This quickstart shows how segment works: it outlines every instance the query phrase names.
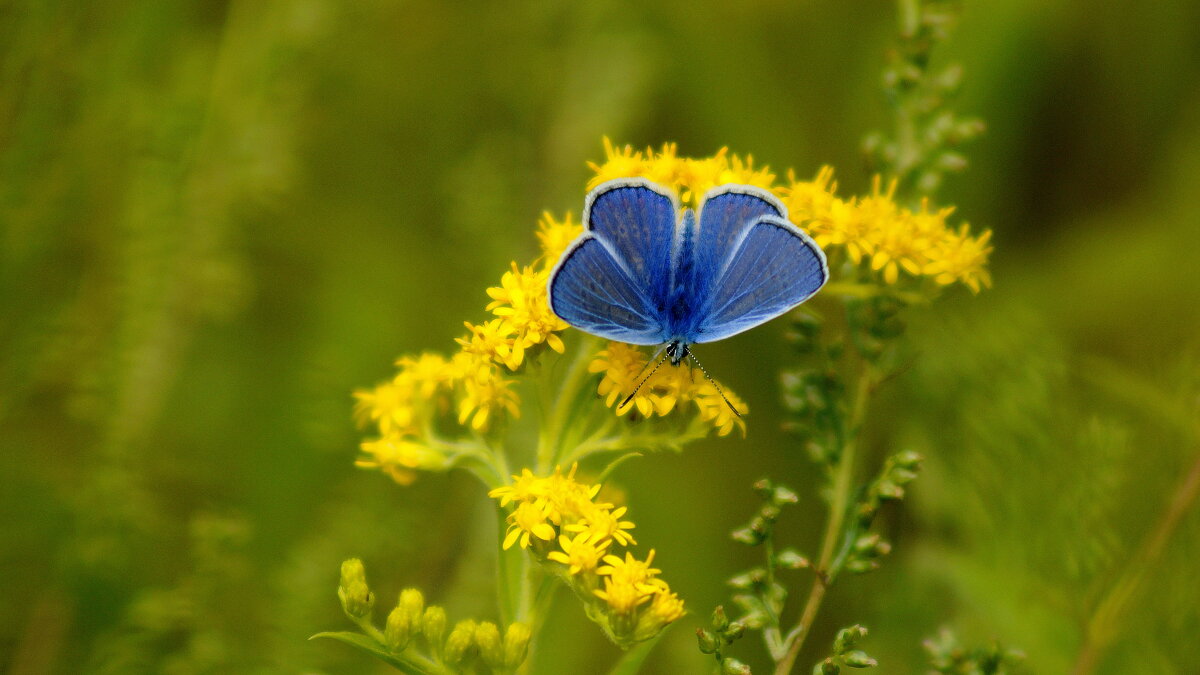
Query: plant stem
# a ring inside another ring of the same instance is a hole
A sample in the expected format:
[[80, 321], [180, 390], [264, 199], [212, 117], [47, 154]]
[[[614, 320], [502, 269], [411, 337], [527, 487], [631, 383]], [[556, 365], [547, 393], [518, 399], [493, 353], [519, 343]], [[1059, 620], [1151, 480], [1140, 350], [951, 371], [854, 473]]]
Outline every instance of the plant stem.
[[1103, 651], [1117, 634], [1121, 616], [1146, 579], [1152, 567], [1161, 555], [1167, 543], [1183, 517], [1192, 506], [1200, 492], [1200, 452], [1176, 491], [1170, 503], [1153, 530], [1141, 543], [1125, 571], [1107, 592], [1094, 611], [1086, 627], [1085, 639], [1072, 671], [1073, 675], [1086, 675], [1094, 671]]
[[864, 417], [867, 400], [872, 390], [872, 386], [869, 367], [865, 363], [860, 365], [861, 369], [852, 411], [848, 437], [838, 462], [829, 519], [823, 539], [819, 561], [815, 569], [816, 574], [809, 596], [798, 623], [789, 633], [786, 640], [788, 648], [782, 659], [777, 661], [775, 675], [787, 675], [791, 671], [819, 610], [826, 591], [838, 572], [832, 565], [838, 542], [844, 538], [843, 531], [852, 490], [858, 431]]
[[[589, 364], [594, 355], [595, 338], [584, 334], [576, 348], [576, 355], [569, 367], [557, 396], [552, 403], [553, 407], [548, 421], [539, 437], [536, 463], [539, 474], [548, 472], [561, 452], [562, 439], [568, 415], [577, 397], [579, 389], [587, 379]], [[547, 401], [542, 403], [549, 406], [551, 402]]]

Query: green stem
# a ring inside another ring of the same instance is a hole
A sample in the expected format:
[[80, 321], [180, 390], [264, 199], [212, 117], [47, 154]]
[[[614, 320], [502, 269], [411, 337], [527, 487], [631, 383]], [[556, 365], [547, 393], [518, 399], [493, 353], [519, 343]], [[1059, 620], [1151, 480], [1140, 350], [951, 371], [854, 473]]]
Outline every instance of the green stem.
[[521, 602], [522, 580], [526, 575], [527, 555], [518, 545], [507, 550], [503, 549], [503, 543], [507, 530], [507, 514], [505, 509], [497, 507], [498, 523], [497, 593], [501, 622], [506, 625], [518, 620]]
[[826, 591], [839, 570], [833, 566], [837, 543], [845, 537], [843, 531], [852, 491], [858, 432], [865, 414], [866, 404], [872, 388], [869, 366], [862, 364], [852, 412], [848, 438], [838, 461], [834, 482], [834, 490], [830, 513], [830, 518], [825, 531], [815, 577], [809, 596], [799, 621], [787, 637], [788, 648], [782, 659], [777, 662], [775, 675], [787, 675], [791, 671], [819, 610]]
[[580, 389], [588, 379], [588, 366], [594, 355], [597, 339], [584, 333], [576, 347], [576, 355], [569, 367], [559, 391], [553, 402], [553, 406], [547, 422], [539, 436], [536, 465], [539, 474], [543, 474], [551, 470], [561, 451], [563, 435], [572, 408]]
[[625, 652], [609, 672], [609, 675], [636, 675], [640, 670], [644, 662], [666, 631], [664, 630], [651, 639], [638, 643]]
[[1073, 675], [1086, 675], [1094, 671], [1104, 650], [1118, 634], [1122, 616], [1146, 580], [1184, 515], [1189, 511], [1200, 493], [1200, 453], [1196, 458], [1187, 474], [1176, 490], [1170, 503], [1155, 527], [1142, 542], [1124, 572], [1107, 592], [1092, 614], [1085, 630], [1085, 638], [1072, 671]]

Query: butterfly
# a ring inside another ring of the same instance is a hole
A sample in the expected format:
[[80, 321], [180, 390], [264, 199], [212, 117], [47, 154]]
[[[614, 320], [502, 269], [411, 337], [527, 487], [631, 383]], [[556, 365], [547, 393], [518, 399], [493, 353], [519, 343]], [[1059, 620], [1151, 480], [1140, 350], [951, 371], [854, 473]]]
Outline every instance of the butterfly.
[[726, 184], [707, 191], [696, 211], [682, 209], [675, 191], [642, 178], [625, 178], [604, 182], [587, 194], [582, 219], [584, 232], [568, 246], [549, 276], [548, 297], [551, 310], [570, 325], [601, 338], [637, 345], [663, 345], [659, 353], [676, 365], [692, 355], [690, 345], [725, 339], [773, 319], [812, 297], [830, 277], [824, 252], [809, 236], [789, 221], [786, 208], [772, 193], [752, 185]]

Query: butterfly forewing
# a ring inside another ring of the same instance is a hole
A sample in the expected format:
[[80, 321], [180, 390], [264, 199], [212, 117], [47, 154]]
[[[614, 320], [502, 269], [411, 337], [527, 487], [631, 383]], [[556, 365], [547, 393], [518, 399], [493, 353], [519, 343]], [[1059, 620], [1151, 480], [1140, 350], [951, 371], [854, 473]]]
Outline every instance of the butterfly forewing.
[[825, 255], [814, 241], [787, 220], [772, 215], [760, 219], [749, 227], [739, 245], [731, 254], [721, 274], [714, 279], [711, 292], [691, 342], [710, 342], [726, 338], [756, 326], [778, 316], [811, 297], [829, 279]]
[[570, 324], [584, 331], [604, 338], [633, 344], [646, 345], [657, 344], [663, 342], [661, 326], [655, 309], [649, 305], [644, 292], [635, 284], [626, 268], [616, 262], [616, 258], [602, 241], [590, 234], [586, 234], [567, 250], [551, 275], [549, 287], [549, 299], [552, 311]]

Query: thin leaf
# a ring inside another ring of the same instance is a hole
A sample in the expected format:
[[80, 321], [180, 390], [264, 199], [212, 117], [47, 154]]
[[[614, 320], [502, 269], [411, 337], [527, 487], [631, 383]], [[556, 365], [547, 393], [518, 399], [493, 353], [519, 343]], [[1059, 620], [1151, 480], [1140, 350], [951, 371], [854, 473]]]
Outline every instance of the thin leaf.
[[373, 638], [356, 632], [343, 631], [341, 632], [324, 632], [313, 635], [308, 639], [328, 638], [343, 642], [368, 653], [409, 675], [427, 675], [427, 671], [421, 669], [390, 652], [381, 644]]

